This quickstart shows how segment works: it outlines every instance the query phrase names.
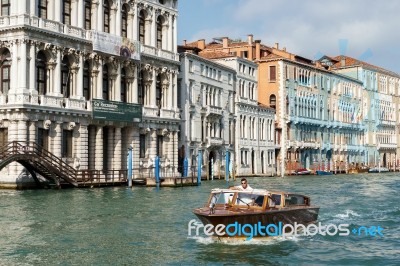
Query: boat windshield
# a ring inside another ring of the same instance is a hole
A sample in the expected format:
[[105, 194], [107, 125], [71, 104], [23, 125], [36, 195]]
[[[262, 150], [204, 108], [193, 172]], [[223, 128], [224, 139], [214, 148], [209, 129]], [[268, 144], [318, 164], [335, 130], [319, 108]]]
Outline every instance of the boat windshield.
[[264, 201], [264, 195], [259, 195], [248, 193], [243, 192], [239, 192], [236, 201], [236, 205], [243, 205], [258, 206], [262, 206]]

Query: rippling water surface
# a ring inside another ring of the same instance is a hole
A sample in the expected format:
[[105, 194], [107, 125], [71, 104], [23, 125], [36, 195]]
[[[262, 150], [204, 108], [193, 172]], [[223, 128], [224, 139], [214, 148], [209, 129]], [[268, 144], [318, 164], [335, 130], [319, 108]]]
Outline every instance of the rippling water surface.
[[[324, 176], [312, 176], [277, 178], [249, 178], [249, 184], [253, 187], [265, 187], [271, 190], [281, 190], [299, 192], [310, 195], [314, 204], [321, 206], [319, 220], [323, 224], [334, 224], [347, 223], [352, 227], [365, 226], [382, 226], [384, 236], [325, 236], [278, 238], [263, 240], [232, 242], [219, 242], [205, 236], [195, 237], [188, 237], [187, 222], [196, 218], [191, 211], [196, 207], [202, 206], [207, 198], [211, 188], [228, 186], [223, 180], [205, 181], [198, 187], [172, 188], [151, 188], [137, 187], [130, 189], [123, 187], [111, 188], [13, 191], [0, 190], [0, 265], [52, 265], [57, 264], [78, 265], [168, 264], [172, 265], [205, 264], [228, 265], [234, 264], [249, 265], [257, 264], [270, 265], [396, 265], [400, 265], [400, 173], [391, 174], [371, 174]], [[230, 183], [240, 184], [239, 180]]]

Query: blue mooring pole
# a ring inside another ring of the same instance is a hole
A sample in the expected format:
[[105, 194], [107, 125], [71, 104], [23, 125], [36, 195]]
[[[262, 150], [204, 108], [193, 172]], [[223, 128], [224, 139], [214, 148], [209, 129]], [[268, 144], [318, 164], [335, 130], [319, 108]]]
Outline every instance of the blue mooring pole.
[[198, 167], [197, 180], [197, 184], [200, 185], [201, 183], [201, 175], [202, 159], [202, 155], [201, 151], [198, 151], [198, 163], [197, 161]]
[[225, 178], [228, 183], [229, 180], [229, 168], [230, 156], [230, 152], [228, 151], [226, 151], [225, 156]]
[[128, 150], [128, 164], [127, 162], [128, 168], [128, 187], [132, 187], [132, 181], [133, 161], [132, 163], [133, 157], [133, 151], [132, 147], [129, 147]]
[[155, 175], [157, 187], [159, 185], [160, 181], [160, 171], [159, 162], [160, 160], [158, 156], [156, 156], [155, 159]]
[[188, 160], [186, 156], [183, 163], [183, 177], [187, 177], [188, 175]]

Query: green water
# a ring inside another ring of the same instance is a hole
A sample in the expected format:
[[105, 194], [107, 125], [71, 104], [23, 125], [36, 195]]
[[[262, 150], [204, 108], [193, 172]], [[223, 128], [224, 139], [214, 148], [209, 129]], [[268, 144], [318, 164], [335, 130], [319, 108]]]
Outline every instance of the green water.
[[125, 187], [109, 188], [13, 191], [0, 190], [0, 265], [155, 265], [182, 265], [205, 264], [228, 265], [238, 264], [245, 265], [375, 265], [400, 265], [400, 174], [395, 174], [378, 174], [323, 176], [309, 176], [278, 178], [249, 178], [249, 184], [253, 187], [266, 187], [271, 190], [283, 190], [303, 193], [311, 196], [313, 203], [321, 206], [319, 221], [324, 224], [335, 224], [346, 223], [353, 227], [378, 225], [384, 228], [383, 236], [304, 236], [263, 240], [222, 243], [209, 238], [204, 235], [199, 237], [188, 237], [188, 222], [196, 217], [191, 213], [192, 209], [203, 205], [211, 189], [217, 187], [223, 188], [228, 185], [222, 180], [206, 181], [199, 187], [171, 188], [151, 188], [137, 187], [130, 189]]

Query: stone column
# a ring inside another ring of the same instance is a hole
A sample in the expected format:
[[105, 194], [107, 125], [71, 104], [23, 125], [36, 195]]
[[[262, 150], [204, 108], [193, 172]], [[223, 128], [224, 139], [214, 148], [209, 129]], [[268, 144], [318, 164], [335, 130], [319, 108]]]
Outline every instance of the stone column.
[[107, 149], [108, 153], [107, 164], [107, 169], [109, 170], [113, 170], [114, 152], [114, 129], [113, 127], [109, 127], [108, 129], [107, 127], [108, 133], [108, 145]]
[[157, 73], [154, 67], [152, 70], [153, 81], [152, 79], [151, 87], [150, 96], [151, 94], [150, 102], [150, 106], [154, 108], [156, 107], [156, 89]]
[[131, 127], [128, 134], [129, 134], [128, 138], [131, 145], [133, 149], [133, 173], [134, 177], [138, 178], [139, 176], [139, 170], [140, 166], [139, 163], [140, 163], [139, 156], [140, 153], [139, 148], [140, 144], [139, 137], [139, 128], [135, 127]]
[[[57, 96], [61, 96], [61, 81], [60, 83], [61, 77], [61, 49], [56, 49], [56, 55], [57, 61], [55, 66], [54, 75], [53, 85], [54, 91], [54, 95]], [[57, 0], [56, 2], [58, 2]]]
[[138, 31], [138, 11], [137, 2], [134, 2], [133, 10], [134, 10], [132, 21], [132, 34], [131, 39], [135, 40], [139, 40]]
[[95, 170], [102, 170], [103, 168], [103, 127], [99, 126], [96, 129], [95, 154]]
[[144, 45], [150, 45], [155, 41], [152, 41], [152, 23], [151, 19], [145, 19], [145, 37], [144, 35], [145, 41]]
[[149, 154], [149, 157], [153, 162], [155, 157], [157, 154], [156, 146], [157, 144], [157, 130], [155, 129], [151, 129], [151, 132], [149, 136], [150, 142]]
[[114, 146], [114, 162], [113, 169], [116, 170], [121, 170], [122, 168], [122, 140], [121, 129], [120, 127], [116, 127], [115, 129]]
[[97, 131], [95, 127], [89, 127], [88, 134], [88, 169], [94, 170], [95, 168], [96, 150], [96, 135]]
[[[48, 1], [47, 10], [47, 19], [51, 20], [55, 20], [54, 13], [54, 9], [55, 1]], [[34, 8], [31, 9], [36, 9], [36, 7], [35, 5]]]
[[104, 24], [103, 17], [104, 16], [102, 1], [98, 4], [97, 21], [97, 28], [94, 28], [99, 31], [104, 31], [104, 26], [103, 28]]
[[58, 22], [62, 22], [61, 19], [61, 1], [54, 1], [54, 20]]
[[79, 169], [88, 169], [89, 167], [89, 157], [88, 152], [92, 152], [88, 150], [89, 148], [89, 135], [88, 126], [86, 125], [80, 124], [79, 131], [79, 142], [78, 140], [79, 145], [77, 155], [78, 153], [79, 161]]
[[29, 137], [28, 141], [33, 142], [37, 142], [37, 121], [30, 121], [29, 124]]
[[116, 12], [117, 10], [114, 4], [112, 4], [110, 8], [110, 26], [109, 24], [110, 30], [110, 34], [112, 34], [120, 36], [120, 32], [116, 32]]
[[169, 73], [169, 82], [168, 87], [169, 85], [167, 96], [167, 109], [171, 110], [175, 109], [173, 105], [173, 85], [174, 77], [173, 79], [174, 74], [173, 73]]
[[62, 153], [61, 155], [62, 149], [62, 122], [56, 121], [56, 123], [52, 123], [51, 128], [54, 127], [51, 135], [53, 139], [52, 144], [53, 144], [52, 147], [51, 152], [56, 156], [60, 158], [62, 157]]
[[97, 90], [96, 95], [98, 99], [102, 99], [103, 81], [103, 60], [100, 60], [100, 63], [98, 68], [97, 83]]
[[151, 30], [150, 34], [151, 42], [147, 44], [149, 44], [154, 47], [156, 47], [156, 35], [157, 25], [156, 10], [153, 9], [152, 12], [152, 18], [150, 30]]
[[173, 34], [174, 36], [173, 27], [173, 17], [171, 13], [168, 17], [168, 40], [167, 50], [169, 51], [173, 51]]
[[[29, 88], [32, 93], [35, 89], [36, 75], [36, 59], [35, 44], [36, 43], [32, 42], [30, 44], [29, 58], [30, 56], [29, 67]], [[37, 90], [36, 93], [37, 95]]]
[[19, 86], [19, 90], [17, 90], [21, 93], [23, 93], [27, 91], [27, 71], [28, 67], [27, 54], [27, 44], [28, 40], [22, 40], [20, 43], [20, 60], [19, 64], [20, 68], [20, 71], [17, 71], [21, 74], [19, 76], [18, 74]]
[[74, 25], [77, 25], [77, 27], [82, 28], [84, 28], [84, 0], [78, 0], [77, 3], [77, 9], [78, 15], [77, 20]]
[[177, 151], [178, 147], [178, 132], [174, 131], [173, 133], [172, 131], [173, 137], [173, 143], [172, 150], [173, 160], [173, 164], [175, 167], [174, 171], [177, 172], [178, 162], [178, 155]]
[[113, 100], [117, 101], [121, 101], [121, 66], [119, 63], [117, 66], [117, 74], [114, 79], [115, 80], [114, 85], [115, 83], [114, 90], [114, 94], [113, 92], [114, 97]]
[[176, 111], [178, 107], [177, 102], [177, 72], [173, 74], [173, 78], [171, 82], [172, 82], [172, 88], [171, 92], [172, 90], [173, 100], [173, 107]]
[[172, 44], [173, 52], [177, 53], [177, 47], [176, 43], [177, 39], [177, 21], [175, 15], [173, 18], [173, 37]]
[[139, 68], [135, 67], [135, 78], [133, 78], [133, 82], [131, 84], [131, 92], [133, 97], [132, 98], [132, 102], [134, 103], [138, 103], [138, 73], [137, 74], [138, 69]]
[[76, 95], [78, 98], [82, 98], [83, 96], [83, 73], [84, 63], [84, 59], [82, 54], [80, 54], [79, 57], [79, 65], [77, 69], [77, 70]]
[[121, 34], [121, 17], [122, 5], [122, 1], [120, 1], [117, 8], [115, 10], [116, 14], [115, 15], [115, 19], [116, 23], [114, 30], [114, 34], [120, 36]]

